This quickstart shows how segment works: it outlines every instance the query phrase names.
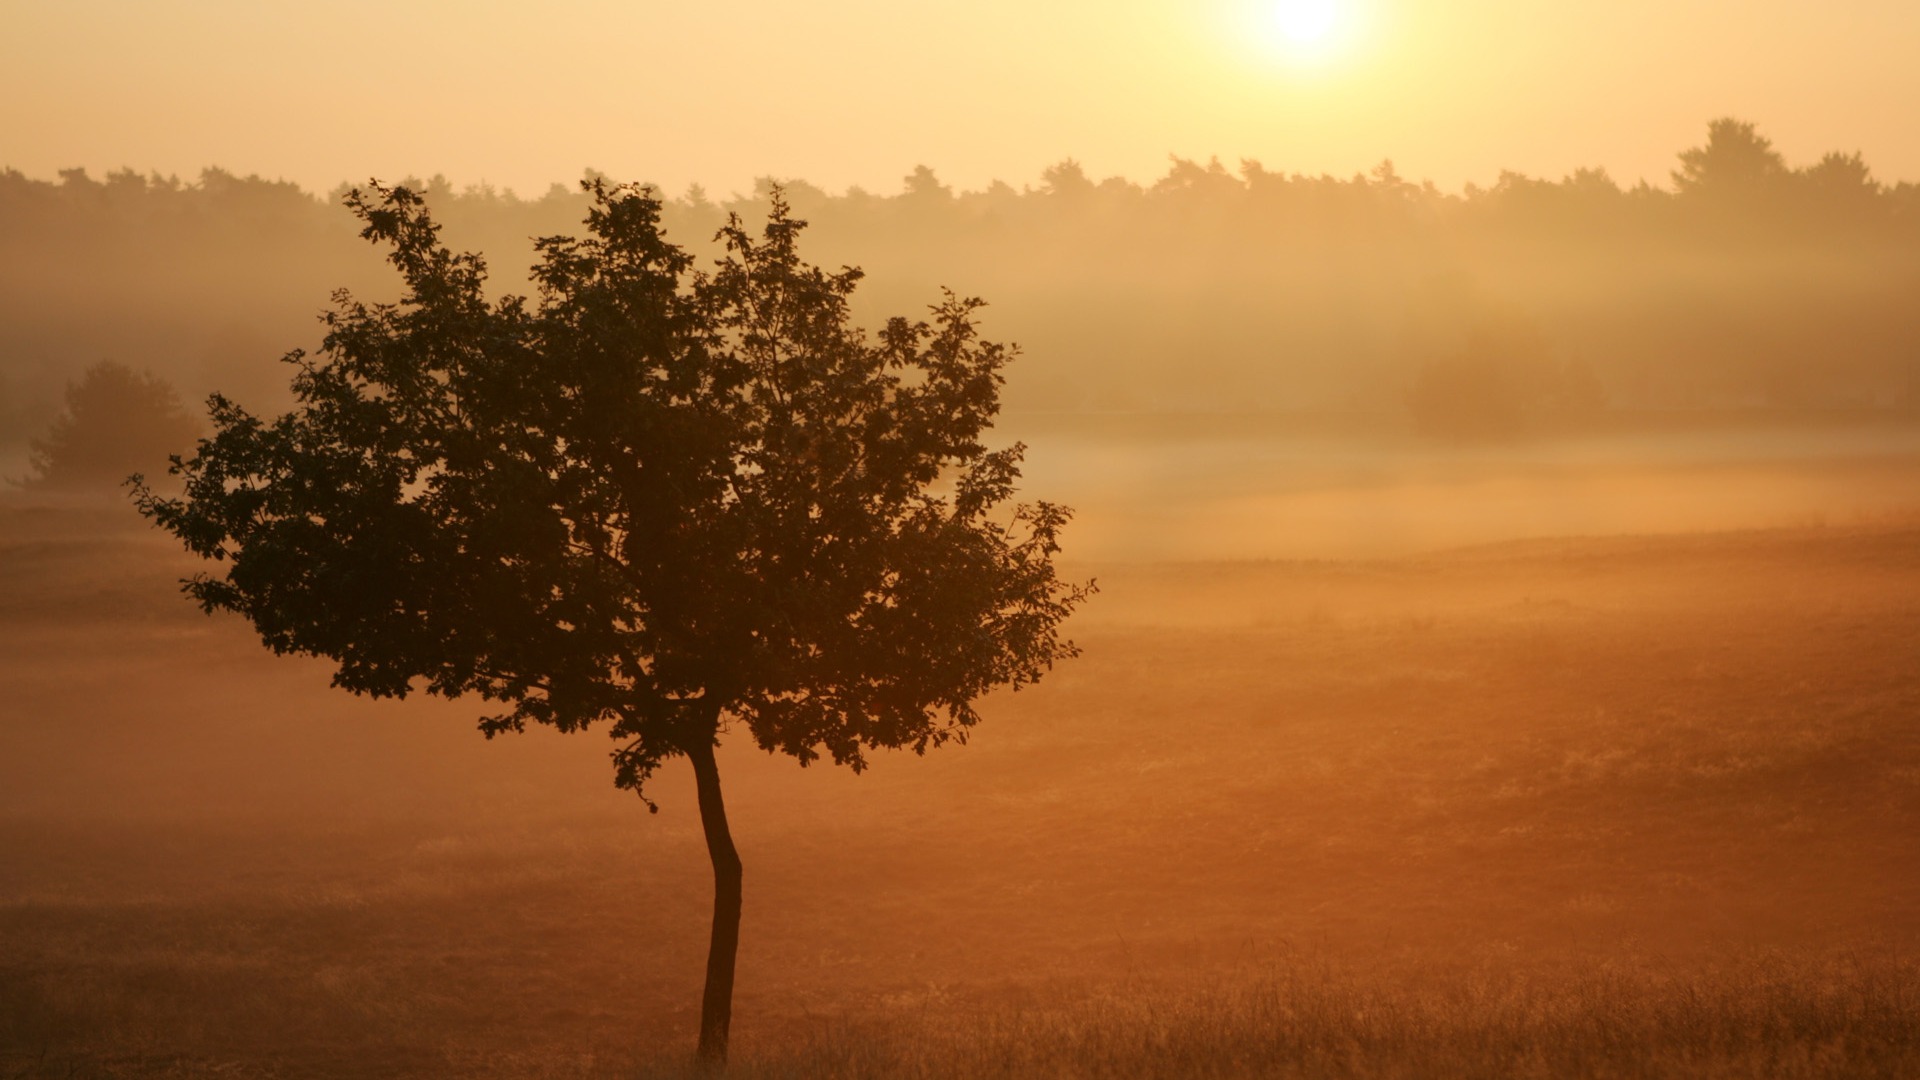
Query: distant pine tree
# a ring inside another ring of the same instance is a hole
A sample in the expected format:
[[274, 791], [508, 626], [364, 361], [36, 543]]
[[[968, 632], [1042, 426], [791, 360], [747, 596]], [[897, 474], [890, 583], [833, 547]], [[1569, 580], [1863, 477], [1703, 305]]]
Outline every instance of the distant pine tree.
[[54, 420], [44, 436], [29, 441], [29, 476], [13, 482], [19, 486], [40, 489], [73, 490], [116, 487], [137, 471], [157, 471], [169, 455], [189, 450], [202, 430], [199, 420], [185, 411], [176, 392], [167, 382], [147, 372], [137, 372], [115, 361], [102, 361], [88, 369], [65, 390], [66, 410]]

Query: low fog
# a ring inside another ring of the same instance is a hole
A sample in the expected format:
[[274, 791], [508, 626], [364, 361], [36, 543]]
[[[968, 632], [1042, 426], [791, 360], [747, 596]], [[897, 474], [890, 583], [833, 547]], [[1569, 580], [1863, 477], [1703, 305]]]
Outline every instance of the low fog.
[[[1508, 537], [1834, 522], [1909, 510], [1920, 384], [1920, 186], [1883, 181], [1854, 153], [1788, 163], [1753, 124], [1725, 118], [1675, 155], [1670, 186], [1621, 188], [1596, 168], [1556, 180], [1501, 173], [1494, 184], [1449, 193], [1401, 177], [1385, 161], [1368, 176], [1299, 176], [1249, 160], [1234, 167], [1176, 159], [1154, 183], [1092, 177], [1069, 159], [1025, 186], [958, 192], [917, 168], [897, 193], [825, 192], [793, 177], [723, 198], [695, 189], [665, 199], [668, 236], [706, 256], [727, 214], [758, 222], [776, 183], [806, 221], [809, 257], [866, 271], [855, 305], [864, 323], [924, 312], [944, 288], [988, 300], [983, 330], [1024, 350], [1007, 375], [999, 437], [1032, 443], [1031, 474], [1054, 497], [1087, 510], [1080, 551], [1121, 558], [1375, 555]], [[97, 180], [76, 169], [51, 182], [6, 172], [0, 186], [0, 475], [32, 481], [31, 440], [47, 438], [84, 371], [103, 362], [172, 386], [187, 414], [211, 391], [271, 412], [287, 404], [285, 351], [317, 346], [327, 297], [339, 287], [376, 301], [394, 296], [395, 277], [340, 203], [347, 184], [326, 195], [210, 169], [192, 182], [122, 171]], [[539, 198], [434, 179], [418, 182], [453, 248], [485, 253], [498, 291], [528, 291], [533, 237], [578, 232], [588, 198], [560, 183]], [[122, 463], [155, 473], [178, 435]]]

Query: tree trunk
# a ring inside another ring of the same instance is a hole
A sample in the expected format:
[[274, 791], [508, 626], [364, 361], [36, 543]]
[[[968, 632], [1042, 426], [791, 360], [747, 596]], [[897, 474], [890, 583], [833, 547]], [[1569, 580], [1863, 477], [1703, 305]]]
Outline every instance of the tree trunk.
[[715, 880], [714, 908], [697, 1058], [708, 1067], [724, 1066], [727, 1058], [734, 973], [742, 905], [743, 868], [728, 828], [712, 742], [696, 739], [699, 744], [686, 750], [694, 768], [700, 813]]

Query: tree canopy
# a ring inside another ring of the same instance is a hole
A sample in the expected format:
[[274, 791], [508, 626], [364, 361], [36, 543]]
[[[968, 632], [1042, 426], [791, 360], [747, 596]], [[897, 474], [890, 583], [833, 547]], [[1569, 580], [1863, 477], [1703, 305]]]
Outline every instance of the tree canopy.
[[273, 650], [331, 658], [336, 685], [360, 694], [476, 696], [499, 704], [479, 725], [489, 736], [537, 722], [571, 732], [602, 723], [615, 739], [615, 781], [638, 792], [661, 762], [682, 754], [694, 761], [719, 887], [714, 955], [702, 1049], [725, 1054], [725, 1001], [713, 1033], [715, 977], [731, 986], [732, 940], [721, 941], [729, 879], [737, 924], [739, 872], [720, 808], [711, 748], [727, 723], [738, 723], [765, 750], [862, 767], [874, 748], [925, 750], [965, 734], [987, 689], [1028, 684], [1073, 650], [1059, 624], [1092, 588], [1059, 580], [1052, 562], [1069, 511], [1050, 503], [1011, 504], [1023, 448], [984, 445], [1011, 349], [977, 335], [979, 301], [947, 295], [925, 320], [893, 319], [872, 336], [852, 325], [847, 305], [861, 272], [829, 272], [801, 261], [795, 242], [803, 227], [778, 197], [758, 237], [733, 217], [720, 232], [725, 255], [707, 272], [662, 233], [659, 203], [648, 190], [593, 181], [586, 236], [537, 240], [536, 296], [488, 299], [483, 259], [448, 249], [417, 192], [377, 185], [346, 200], [403, 276], [405, 295], [388, 305], [337, 294], [319, 357], [292, 352], [294, 409], [266, 420], [217, 395], [209, 402], [215, 433], [173, 468], [186, 486], [172, 498], [140, 486], [140, 509], [225, 572], [194, 577], [185, 590], [206, 608], [245, 615]]

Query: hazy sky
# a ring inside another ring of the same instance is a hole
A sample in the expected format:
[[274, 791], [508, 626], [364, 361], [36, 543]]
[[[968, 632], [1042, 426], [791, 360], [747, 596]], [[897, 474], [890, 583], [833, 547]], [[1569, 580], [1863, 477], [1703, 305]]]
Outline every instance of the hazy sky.
[[1920, 4], [1912, 0], [1658, 0], [1577, 3], [1520, 0], [996, 0], [653, 3], [648, 0], [338, 0], [292, 4], [260, 0], [0, 0], [0, 163], [43, 178], [72, 165], [192, 175], [208, 163], [326, 188], [342, 180], [443, 172], [460, 185], [485, 181], [533, 195], [590, 167], [678, 190], [696, 180], [723, 194], [766, 174], [891, 193], [917, 162], [962, 187], [1033, 183], [1046, 165], [1073, 155], [1097, 175], [1160, 176], [1168, 155], [1259, 159], [1272, 169], [1349, 174], [1391, 156], [1405, 175], [1453, 187], [1509, 169], [1554, 177], [1585, 164], [1665, 184], [1674, 152], [1700, 140], [1707, 119], [1728, 113], [1756, 121], [1795, 164], [1830, 149], [1861, 150], [1882, 179], [1920, 179]]

